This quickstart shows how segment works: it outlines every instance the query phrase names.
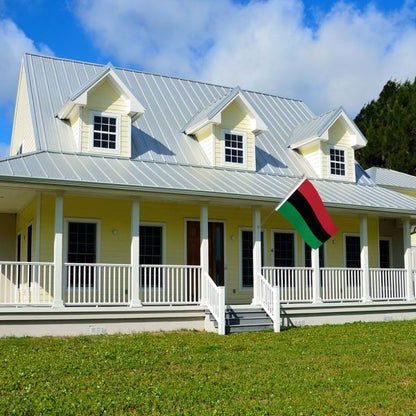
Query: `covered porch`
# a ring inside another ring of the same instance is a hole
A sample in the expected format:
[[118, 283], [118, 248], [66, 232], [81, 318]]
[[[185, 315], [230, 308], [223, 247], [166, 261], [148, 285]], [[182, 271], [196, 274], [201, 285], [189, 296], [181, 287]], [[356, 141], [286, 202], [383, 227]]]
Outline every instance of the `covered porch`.
[[[266, 310], [278, 331], [281, 320], [281, 311], [294, 305], [329, 306], [342, 309], [347, 305], [370, 305], [414, 304], [416, 271], [412, 267], [410, 235], [412, 218], [398, 213], [351, 212], [331, 209], [341, 224], [341, 234], [322, 250], [307, 250], [291, 227], [277, 214], [268, 219], [273, 203], [253, 204], [252, 200], [196, 201], [192, 198], [180, 198], [150, 195], [139, 199], [130, 193], [99, 193], [92, 195], [80, 191], [20, 188], [15, 185], [3, 200], [3, 224], [14, 222], [2, 236], [3, 257], [0, 263], [0, 309], [3, 313], [10, 308], [48, 310], [51, 314], [64, 310], [94, 308], [96, 314], [109, 308], [123, 308], [131, 311], [158, 308], [162, 311], [191, 307], [203, 314], [208, 309], [217, 321], [219, 333], [224, 333], [226, 305], [242, 304], [258, 306]], [[94, 224], [94, 241], [89, 241], [88, 228], [71, 230], [70, 224]], [[85, 239], [78, 245], [76, 256], [71, 258], [71, 232]], [[358, 244], [354, 253], [348, 258], [346, 240]], [[292, 259], [287, 255], [279, 255], [292, 244]], [[379, 247], [381, 239], [389, 242], [387, 251]], [[145, 234], [153, 227], [159, 234]], [[140, 259], [151, 259], [154, 263], [148, 264]], [[282, 241], [290, 244], [279, 249]], [[164, 242], [156, 243], [154, 238], [161, 238]], [[354, 260], [359, 267], [352, 267]], [[84, 261], [73, 261], [75, 257]], [[92, 251], [87, 247], [91, 243]]]

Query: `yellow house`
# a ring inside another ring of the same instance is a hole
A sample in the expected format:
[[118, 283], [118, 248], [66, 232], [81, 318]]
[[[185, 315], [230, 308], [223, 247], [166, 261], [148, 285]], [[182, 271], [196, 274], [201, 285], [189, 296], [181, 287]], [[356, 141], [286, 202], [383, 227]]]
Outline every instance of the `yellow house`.
[[[129, 70], [63, 59], [27, 54], [22, 59], [9, 157], [0, 160], [0, 334], [29, 335], [121, 332], [177, 328], [218, 329], [219, 333], [256, 329], [279, 328], [280, 323], [293, 325], [416, 317], [415, 293], [409, 233], [416, 214], [416, 198], [378, 186], [355, 161], [355, 150], [366, 145], [366, 140], [341, 107], [317, 117], [303, 102], [262, 93]], [[273, 210], [305, 176], [310, 179], [320, 195], [339, 231], [318, 250], [311, 250], [286, 220]]]

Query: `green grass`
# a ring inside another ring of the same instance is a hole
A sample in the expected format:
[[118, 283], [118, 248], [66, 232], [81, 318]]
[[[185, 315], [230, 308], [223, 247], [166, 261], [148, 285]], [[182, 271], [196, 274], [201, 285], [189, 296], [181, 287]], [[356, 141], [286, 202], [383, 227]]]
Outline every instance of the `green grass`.
[[273, 415], [277, 414], [292, 415], [369, 415], [416, 414], [416, 320], [407, 322], [359, 323], [346, 325], [296, 328], [276, 334], [270, 332], [264, 333], [239, 334], [221, 337], [215, 334], [192, 332], [145, 334], [122, 336], [100, 336], [65, 338], [16, 338], [0, 339], [0, 414], [89, 414], [174, 414]]

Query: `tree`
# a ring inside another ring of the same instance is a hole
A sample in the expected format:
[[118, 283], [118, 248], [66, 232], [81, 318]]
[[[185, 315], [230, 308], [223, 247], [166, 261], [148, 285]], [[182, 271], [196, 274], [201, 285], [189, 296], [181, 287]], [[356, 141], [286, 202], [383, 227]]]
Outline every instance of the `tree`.
[[357, 125], [368, 140], [367, 146], [357, 151], [357, 159], [364, 168], [375, 166], [398, 170], [409, 174], [416, 175], [416, 78], [413, 82], [407, 81], [401, 83], [390, 79], [384, 86], [377, 100], [372, 101], [364, 106], [354, 120]]

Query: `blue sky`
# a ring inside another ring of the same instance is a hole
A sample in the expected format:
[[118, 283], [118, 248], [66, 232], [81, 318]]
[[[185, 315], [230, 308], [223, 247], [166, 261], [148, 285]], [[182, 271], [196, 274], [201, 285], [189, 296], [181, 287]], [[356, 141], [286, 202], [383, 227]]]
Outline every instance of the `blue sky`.
[[416, 75], [416, 4], [414, 0], [346, 0], [342, 1], [282, 0], [241, 1], [221, 0], [72, 0], [62, 1], [40, 0], [0, 0], [0, 129], [0, 155], [5, 155], [10, 138], [20, 59], [24, 52], [42, 53], [59, 57], [102, 63], [112, 62], [116, 66], [121, 66], [252, 89], [304, 100], [317, 114], [343, 104], [350, 116], [354, 116], [365, 103], [374, 98], [388, 79], [413, 79]]

